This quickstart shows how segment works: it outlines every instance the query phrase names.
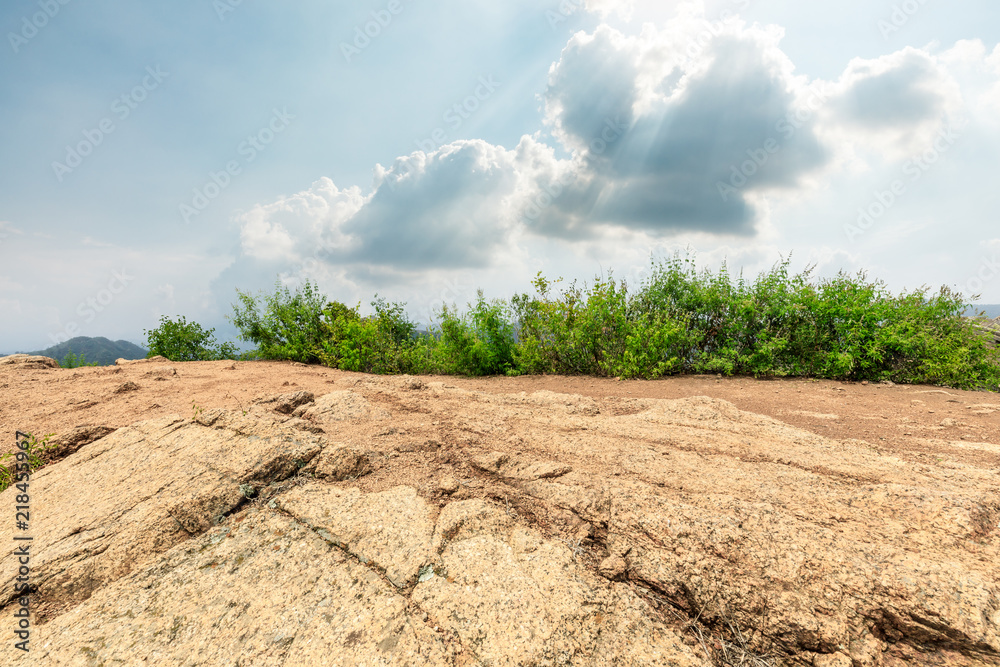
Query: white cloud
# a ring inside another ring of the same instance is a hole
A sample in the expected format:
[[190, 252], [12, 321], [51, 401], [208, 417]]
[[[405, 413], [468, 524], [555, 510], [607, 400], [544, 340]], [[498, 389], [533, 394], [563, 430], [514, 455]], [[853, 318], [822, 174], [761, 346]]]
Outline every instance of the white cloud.
[[986, 48], [979, 40], [974, 40], [969, 47], [960, 49], [958, 45], [952, 51], [957, 51], [963, 55], [963, 64], [974, 71], [970, 76], [974, 83], [970, 82], [970, 87], [974, 85], [978, 93], [970, 103], [973, 112], [980, 119], [991, 124], [995, 127], [1000, 125], [1000, 43], [995, 47], [991, 53], [987, 53]]
[[944, 125], [959, 123], [963, 105], [962, 91], [944, 64], [927, 51], [908, 47], [899, 51], [874, 59], [853, 59], [830, 91], [829, 111], [824, 120], [836, 128], [830, 138], [831, 142], [856, 149], [863, 146], [870, 153], [894, 160], [924, 149]]
[[345, 237], [339, 231], [341, 225], [357, 213], [367, 201], [357, 186], [342, 190], [338, 189], [328, 177], [317, 181], [307, 190], [266, 205], [258, 205], [238, 218], [241, 223], [241, 241], [243, 251], [247, 256], [266, 261], [280, 261], [293, 262], [315, 250], [318, 245], [336, 245], [345, 243]]
[[430, 154], [419, 152], [398, 160], [390, 170], [377, 171], [375, 190], [365, 206], [342, 227], [347, 239], [346, 247], [331, 248], [329, 256], [403, 268], [483, 266], [490, 263], [495, 253], [505, 246], [517, 212], [512, 205], [517, 185], [520, 147], [511, 151], [480, 140], [457, 142], [443, 146]]
[[[509, 149], [479, 140], [461, 141], [399, 157], [388, 168], [376, 165], [372, 190], [342, 189], [325, 177], [303, 192], [255, 207], [239, 217], [244, 256], [218, 284], [239, 284], [236, 278], [278, 268], [287, 282], [310, 277], [334, 285], [340, 294], [364, 295], [373, 287], [410, 285], [417, 303], [454, 273], [475, 269], [482, 276], [509, 274], [512, 266], [531, 270], [536, 252], [639, 266], [638, 255], [620, 248], [676, 249], [678, 243], [707, 246], [768, 268], [788, 241], [781, 207], [808, 208], [810, 197], [836, 179], [842, 185], [868, 169], [894, 170], [905, 156], [925, 149], [941, 128], [964, 118], [967, 98], [990, 97], [1000, 78], [1000, 48], [989, 54], [980, 42], [963, 42], [940, 54], [910, 47], [878, 58], [852, 60], [837, 81], [807, 80], [781, 49], [782, 27], [749, 25], [737, 18], [708, 24], [701, 3], [685, 3], [662, 25], [645, 24], [639, 34], [627, 35], [607, 25], [573, 36], [549, 71], [542, 121], [557, 143], [544, 144], [541, 129]], [[860, 255], [826, 244], [813, 245], [812, 260], [824, 267], [836, 261], [860, 267]], [[588, 8], [604, 14], [631, 6], [625, 3], [588, 4]], [[885, 222], [912, 236], [919, 230], [906, 221]], [[961, 69], [977, 69], [974, 85], [960, 75]]]
[[[783, 32], [775, 28], [747, 27], [739, 21], [717, 24], [699, 40], [676, 40], [679, 30], [704, 30], [704, 22], [682, 16], [660, 31], [647, 24], [639, 37], [627, 37], [603, 25], [593, 35], [576, 34], [551, 70], [546, 98], [547, 122], [564, 145], [575, 152], [585, 189], [560, 198], [548, 215], [572, 219], [576, 227], [599, 224], [621, 226], [664, 234], [686, 229], [752, 235], [757, 215], [749, 197], [755, 192], [796, 186], [802, 177], [825, 162], [826, 152], [810, 126], [788, 122], [807, 94], [805, 82], [792, 76], [793, 65], [777, 46]], [[538, 226], [543, 229], [554, 226], [544, 219]], [[618, 136], [611, 128], [624, 128]]]

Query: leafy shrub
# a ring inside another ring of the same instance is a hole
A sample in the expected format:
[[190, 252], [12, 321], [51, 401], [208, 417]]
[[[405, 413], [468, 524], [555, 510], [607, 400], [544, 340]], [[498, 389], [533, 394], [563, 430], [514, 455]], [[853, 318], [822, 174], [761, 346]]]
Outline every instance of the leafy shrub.
[[551, 295], [552, 282], [538, 274], [533, 282], [538, 295], [534, 298], [524, 294], [514, 297], [513, 301], [518, 320], [519, 341], [516, 356], [520, 371], [653, 378], [679, 371], [681, 364], [678, 354], [683, 347], [684, 329], [668, 312], [638, 310], [630, 300], [626, 284], [612, 279], [598, 279], [588, 288], [579, 288], [574, 284], [564, 290], [558, 299]]
[[87, 363], [85, 356], [83, 353], [76, 355], [69, 350], [63, 360], [58, 363], [63, 368], [69, 369], [81, 367], [95, 367], [99, 365], [98, 362]]
[[292, 292], [278, 281], [273, 294], [256, 296], [237, 290], [239, 302], [233, 305], [234, 313], [229, 319], [240, 330], [240, 339], [255, 344], [257, 358], [268, 360], [290, 360], [305, 363], [319, 363], [325, 332], [323, 324], [325, 298], [314, 285], [307, 281], [302, 288]]
[[842, 273], [832, 279], [810, 281], [811, 269], [789, 276], [787, 259], [750, 283], [741, 276], [734, 282], [724, 266], [716, 273], [695, 271], [692, 261], [676, 259], [655, 266], [650, 279], [643, 284], [633, 305], [644, 314], [672, 313], [686, 316], [690, 347], [682, 352], [685, 371], [753, 375], [810, 376], [846, 380], [892, 380], [897, 382], [945, 384], [963, 388], [996, 388], [1000, 381], [1000, 355], [975, 334], [974, 325], [960, 317], [966, 307], [961, 296], [945, 289], [930, 297], [926, 288], [893, 296], [882, 281], [871, 282], [863, 272], [853, 277]]
[[619, 300], [614, 299], [615, 284], [596, 283], [590, 294], [586, 294], [574, 284], [563, 290], [561, 298], [554, 298], [551, 293], [552, 286], [562, 281], [549, 281], [539, 273], [533, 281], [537, 296], [533, 298], [525, 294], [516, 296], [513, 300], [518, 319], [518, 327], [520, 342], [519, 359], [532, 372], [547, 372], [565, 374], [584, 374], [607, 375], [601, 363], [606, 356], [606, 346], [613, 345], [622, 314]]
[[351, 308], [339, 302], [330, 302], [322, 312], [320, 341], [317, 356], [324, 365], [350, 371], [386, 374], [412, 371], [407, 348], [411, 345], [416, 326], [405, 317], [404, 304], [388, 303], [376, 297], [372, 304], [376, 314], [362, 319], [359, 313], [359, 307]]
[[625, 336], [624, 346], [619, 362], [614, 368], [612, 374], [625, 378], [638, 378], [653, 379], [678, 373], [683, 369], [682, 355], [687, 347], [687, 334], [684, 322], [665, 316], [658, 318], [648, 314], [642, 314], [631, 325]]
[[148, 358], [160, 355], [172, 361], [206, 361], [236, 358], [239, 353], [232, 343], [216, 343], [213, 329], [204, 330], [197, 322], [188, 322], [182, 315], [176, 321], [163, 315], [160, 321], [160, 326], [150, 331], [145, 331], [149, 351]]
[[[1000, 389], [1000, 349], [991, 348], [972, 323], [961, 316], [967, 307], [961, 296], [946, 289], [931, 295], [926, 288], [894, 296], [881, 281], [870, 281], [864, 273], [814, 281], [811, 268], [792, 276], [786, 259], [753, 279], [731, 275], [726, 264], [717, 271], [697, 270], [693, 258], [676, 257], [652, 264], [651, 276], [633, 289], [610, 276], [579, 286], [575, 283], [561, 289], [540, 273], [534, 278], [535, 295], [519, 294], [509, 301], [486, 299], [481, 291], [465, 313], [443, 306], [438, 327], [420, 336], [400, 305], [375, 298], [373, 315], [361, 316], [359, 307], [328, 300], [310, 283], [293, 292], [279, 284], [271, 296], [254, 296], [239, 291], [232, 319], [244, 340], [256, 344], [256, 358], [292, 360], [366, 373], [440, 373], [478, 375], [550, 373], [652, 378], [679, 373], [714, 373], [944, 384], [964, 388]], [[183, 321], [175, 326], [188, 333], [172, 338], [200, 338], [200, 326], [188, 332]], [[151, 343], [151, 354], [163, 349]]]
[[508, 317], [508, 306], [498, 299], [487, 303], [481, 290], [477, 293], [477, 302], [466, 316], [460, 316], [455, 310], [443, 307], [441, 313], [440, 344], [437, 355], [446, 372], [477, 376], [515, 373], [515, 352], [516, 341], [513, 326]]

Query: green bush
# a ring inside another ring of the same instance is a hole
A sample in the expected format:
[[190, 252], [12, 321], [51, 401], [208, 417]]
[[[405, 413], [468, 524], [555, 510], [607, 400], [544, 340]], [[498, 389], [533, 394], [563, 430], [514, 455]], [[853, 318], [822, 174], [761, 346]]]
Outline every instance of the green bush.
[[684, 325], [665, 311], [641, 310], [630, 297], [624, 281], [616, 282], [613, 277], [598, 279], [588, 288], [579, 288], [574, 284], [564, 290], [559, 298], [552, 297], [551, 288], [560, 281], [549, 281], [540, 274], [533, 280], [538, 296], [518, 295], [513, 300], [518, 322], [519, 341], [515, 354], [520, 372], [656, 378], [679, 371], [682, 365], [679, 356], [686, 340]]
[[416, 326], [405, 317], [403, 304], [389, 303], [377, 298], [371, 304], [376, 312], [373, 316], [364, 318], [359, 315], [359, 307], [351, 308], [339, 302], [330, 302], [323, 311], [320, 326], [320, 341], [317, 351], [317, 358], [325, 365], [349, 371], [384, 374], [412, 372], [412, 363], [407, 349], [412, 343]]
[[549, 281], [539, 273], [533, 281], [537, 294], [536, 298], [523, 294], [514, 297], [513, 302], [517, 314], [520, 346], [518, 358], [528, 372], [541, 372], [569, 374], [609, 375], [608, 362], [621, 345], [625, 313], [625, 290], [612, 281], [606, 282], [597, 281], [588, 292], [576, 287], [575, 283], [564, 290], [559, 298], [554, 298], [551, 292], [552, 286], [562, 280]]
[[99, 365], [98, 362], [87, 363], [85, 356], [83, 353], [76, 355], [69, 350], [63, 360], [59, 362], [60, 366], [63, 368], [69, 369], [83, 367], [95, 367]]
[[160, 321], [160, 326], [145, 333], [149, 351], [148, 358], [159, 355], [176, 362], [191, 361], [206, 361], [226, 359], [234, 359], [239, 355], [236, 347], [230, 343], [216, 343], [213, 329], [205, 330], [196, 322], [189, 322], [182, 316], [176, 320], [163, 316]]
[[642, 314], [632, 322], [625, 336], [624, 346], [620, 360], [613, 370], [613, 374], [625, 378], [638, 378], [653, 379], [679, 373], [683, 368], [683, 360], [681, 356], [689, 346], [685, 322], [665, 316], [658, 317], [647, 314]]
[[516, 374], [514, 353], [516, 344], [513, 324], [509, 321], [508, 306], [501, 300], [487, 302], [481, 289], [470, 312], [464, 316], [446, 306], [441, 310], [440, 341], [434, 354], [444, 372], [475, 376]]
[[842, 273], [832, 279], [810, 281], [811, 269], [789, 276], [787, 260], [749, 282], [741, 276], [733, 282], [724, 266], [716, 273], [695, 271], [692, 261], [675, 259], [657, 265], [633, 302], [637, 311], [649, 315], [669, 313], [685, 317], [690, 346], [678, 352], [686, 372], [787, 376], [808, 376], [845, 380], [890, 380], [903, 383], [945, 384], [962, 388], [996, 388], [1000, 382], [1000, 352], [990, 349], [968, 321], [960, 317], [966, 306], [961, 296], [945, 288], [930, 297], [926, 288], [893, 296], [882, 281], [869, 281], [863, 272], [854, 277]]
[[[731, 275], [726, 264], [716, 271], [698, 270], [692, 257], [653, 262], [650, 277], [633, 288], [611, 276], [579, 286], [575, 283], [561, 289], [540, 273], [533, 279], [534, 295], [521, 294], [508, 301], [486, 299], [481, 290], [466, 312], [444, 306], [430, 334], [418, 335], [402, 304], [375, 299], [371, 316], [361, 316], [360, 307], [327, 300], [311, 282], [293, 292], [279, 284], [271, 296], [254, 296], [239, 291], [232, 319], [243, 340], [256, 344], [255, 358], [292, 360], [369, 373], [438, 373], [476, 376], [550, 373], [652, 379], [679, 373], [720, 373], [731, 375], [818, 377], [832, 379], [928, 383], [975, 389], [1000, 389], [1000, 349], [991, 348], [963, 313], [967, 307], [960, 295], [944, 289], [933, 295], [925, 288], [894, 296], [881, 281], [870, 281], [864, 273], [815, 280], [810, 268], [793, 276], [786, 259], [753, 279]], [[202, 339], [206, 332], [180, 321], [170, 339]], [[163, 349], [151, 343], [151, 354]]]
[[240, 330], [240, 339], [255, 344], [257, 358], [267, 360], [289, 360], [312, 364], [320, 362], [320, 353], [325, 335], [323, 324], [325, 298], [314, 285], [307, 281], [302, 288], [292, 292], [278, 281], [273, 294], [256, 296], [237, 290], [239, 303], [233, 305], [234, 314], [228, 319]]

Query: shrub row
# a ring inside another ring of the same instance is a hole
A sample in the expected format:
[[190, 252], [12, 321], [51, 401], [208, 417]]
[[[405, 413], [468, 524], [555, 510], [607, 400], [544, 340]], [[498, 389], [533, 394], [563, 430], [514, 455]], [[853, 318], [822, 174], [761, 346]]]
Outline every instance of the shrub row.
[[[310, 282], [294, 292], [279, 285], [272, 295], [239, 292], [231, 319], [244, 341], [256, 346], [247, 358], [295, 360], [359, 372], [474, 375], [567, 374], [651, 379], [679, 373], [718, 373], [726, 375], [787, 376], [934, 384], [976, 389], [1000, 389], [1000, 350], [989, 347], [970, 320], [960, 317], [967, 306], [961, 295], [944, 288], [933, 294], [926, 288], [893, 295], [881, 281], [870, 281], [864, 273], [813, 281], [810, 270], [791, 276], [787, 260], [751, 281], [730, 275], [726, 265], [716, 272], [698, 271], [690, 258], [653, 262], [650, 276], [633, 290], [612, 276], [581, 286], [552, 281], [539, 274], [533, 281], [534, 294], [520, 294], [507, 301], [486, 299], [481, 291], [465, 313], [444, 306], [431, 332], [421, 334], [405, 314], [404, 305], [375, 299], [371, 316], [361, 316], [360, 308], [329, 300]], [[150, 351], [175, 359], [162, 343], [167, 319], [150, 337]], [[182, 350], [186, 358], [234, 353], [233, 348]]]

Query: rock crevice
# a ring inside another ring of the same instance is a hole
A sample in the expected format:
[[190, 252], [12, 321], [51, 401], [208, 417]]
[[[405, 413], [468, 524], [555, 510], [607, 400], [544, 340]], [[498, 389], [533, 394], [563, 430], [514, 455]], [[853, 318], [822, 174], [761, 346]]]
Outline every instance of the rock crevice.
[[[708, 398], [622, 403], [549, 393], [497, 395], [389, 378], [318, 396], [294, 393], [238, 411], [204, 410], [192, 420], [165, 417], [71, 442], [78, 450], [34, 476], [31, 487], [39, 515], [32, 564], [43, 663], [71, 663], [84, 654], [106, 665], [154, 655], [160, 664], [328, 664], [415, 665], [711, 665], [743, 658], [750, 664], [872, 667], [1000, 665], [1000, 550], [995, 471], [962, 463], [936, 470], [879, 453], [857, 441], [837, 442]], [[0, 585], [12, 591], [17, 561], [0, 561]], [[0, 525], [0, 543], [12, 544], [12, 527]], [[669, 455], [649, 443], [670, 441]], [[395, 392], [406, 392], [404, 401], [387, 400]], [[303, 430], [303, 422], [328, 433]]]

